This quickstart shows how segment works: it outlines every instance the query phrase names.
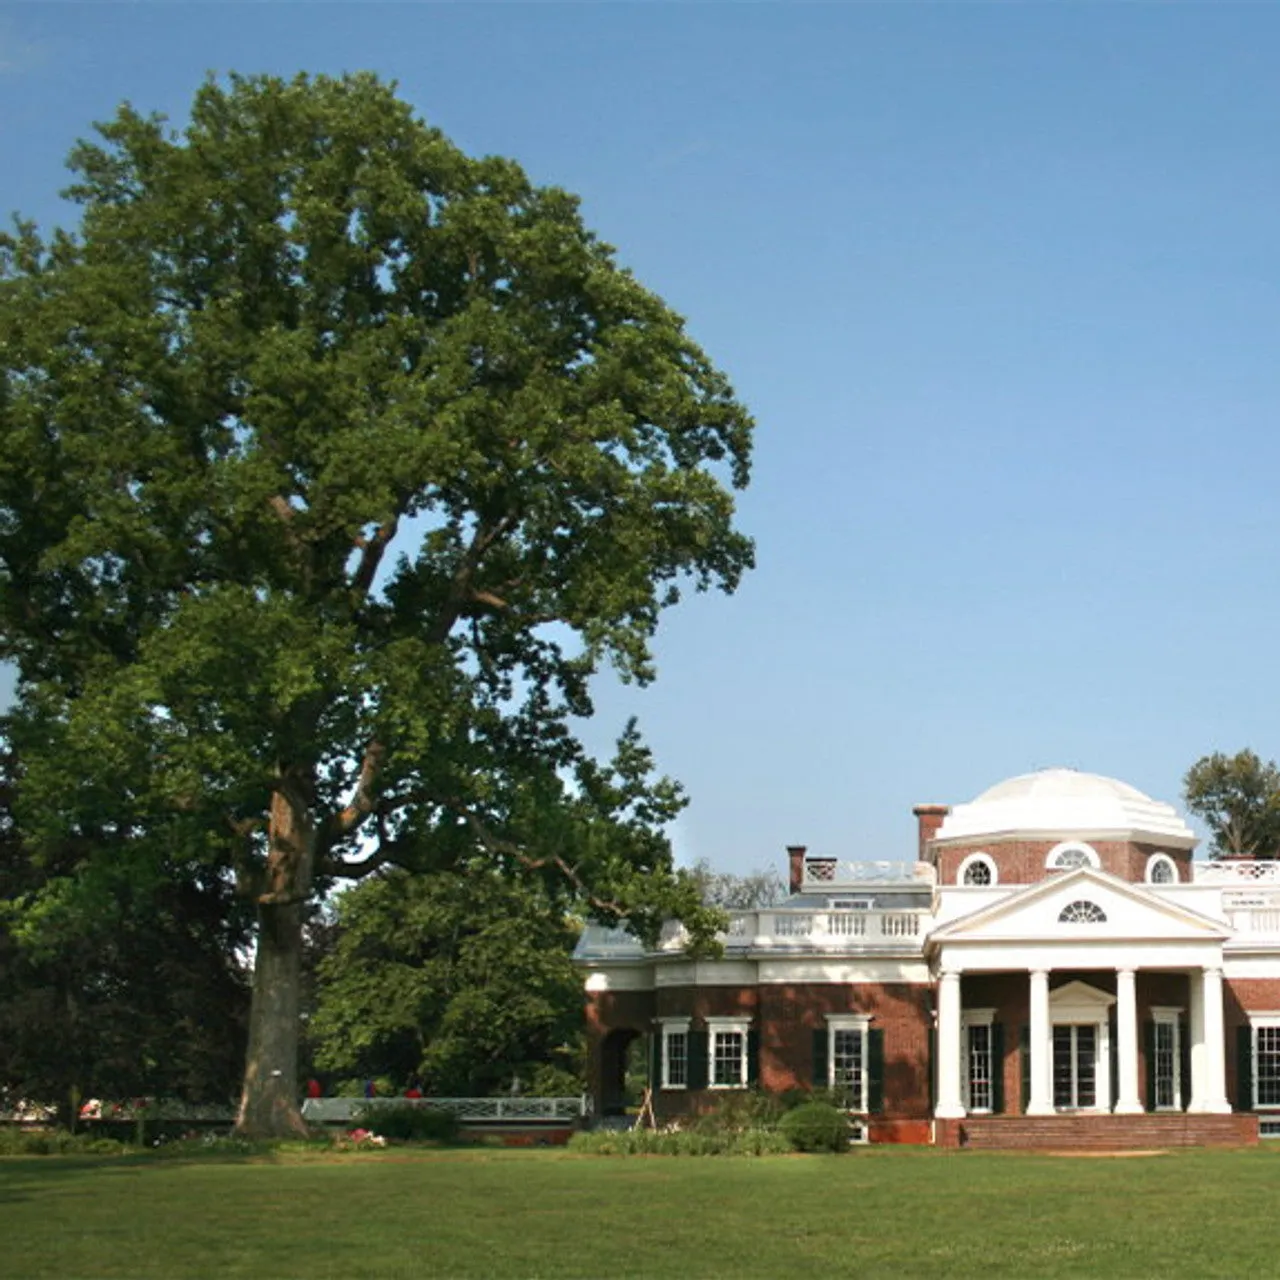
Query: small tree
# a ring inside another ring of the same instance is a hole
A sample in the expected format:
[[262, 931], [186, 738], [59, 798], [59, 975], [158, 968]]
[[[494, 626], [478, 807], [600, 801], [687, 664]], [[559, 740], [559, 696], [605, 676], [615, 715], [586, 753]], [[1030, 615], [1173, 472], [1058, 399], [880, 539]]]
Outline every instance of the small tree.
[[706, 906], [727, 910], [750, 910], [777, 905], [786, 899], [788, 892], [786, 884], [776, 870], [760, 869], [744, 874], [716, 871], [707, 859], [700, 859], [688, 872], [697, 886], [703, 902]]
[[1189, 809], [1204, 821], [1212, 837], [1211, 853], [1214, 857], [1237, 856], [1272, 859], [1280, 855], [1280, 770], [1273, 761], [1262, 761], [1253, 750], [1245, 749], [1232, 756], [1218, 752], [1198, 760], [1188, 771], [1184, 780], [1184, 797]]

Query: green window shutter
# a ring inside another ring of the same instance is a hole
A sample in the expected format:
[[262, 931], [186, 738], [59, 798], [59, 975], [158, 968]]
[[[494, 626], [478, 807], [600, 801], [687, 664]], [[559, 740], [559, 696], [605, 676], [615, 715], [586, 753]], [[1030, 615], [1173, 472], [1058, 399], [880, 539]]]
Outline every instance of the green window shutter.
[[1180, 1096], [1177, 1102], [1178, 1107], [1185, 1110], [1190, 1098], [1191, 1074], [1191, 1064], [1189, 1028], [1187, 1022], [1184, 1018], [1178, 1022], [1180, 1069]]
[[748, 1031], [746, 1048], [747, 1058], [746, 1064], [747, 1074], [747, 1081], [749, 1085], [757, 1085], [759, 1078], [759, 1065], [760, 1039], [758, 1030], [753, 1028]]
[[663, 1073], [662, 1069], [663, 1037], [662, 1031], [660, 1028], [651, 1033], [650, 1058], [650, 1088], [656, 1091], [662, 1087]]
[[1154, 1111], [1156, 1107], [1156, 1025], [1154, 1020], [1143, 1023], [1143, 1050], [1145, 1057], [1145, 1106], [1147, 1111]]
[[994, 1021], [991, 1027], [991, 1066], [992, 1110], [999, 1115], [1005, 1111], [1004, 1075], [1004, 1025]]
[[706, 1031], [692, 1031], [688, 1032], [688, 1084], [690, 1089], [702, 1089], [707, 1087], [708, 1079], [708, 1065], [709, 1037]]
[[1031, 1087], [1030, 1040], [1030, 1032], [1029, 1025], [1023, 1024], [1020, 1029], [1019, 1049], [1021, 1081], [1021, 1095], [1020, 1112], [1025, 1115], [1029, 1106]]
[[884, 1111], [884, 1030], [877, 1028], [870, 1028], [867, 1034], [868, 1107], [869, 1113], [878, 1114]]
[[1237, 1028], [1237, 1095], [1236, 1110], [1241, 1111], [1251, 1111], [1254, 1107], [1252, 1073], [1253, 1034], [1251, 1025], [1246, 1024]]
[[812, 1071], [811, 1078], [815, 1088], [827, 1088], [829, 1083], [828, 1068], [828, 1031], [824, 1028], [813, 1030], [812, 1037]]
[[937, 1033], [935, 1028], [929, 1027], [927, 1037], [927, 1060], [925, 1064], [927, 1079], [929, 1112], [932, 1113], [936, 1104], [936, 1065], [937, 1053], [936, 1049]]

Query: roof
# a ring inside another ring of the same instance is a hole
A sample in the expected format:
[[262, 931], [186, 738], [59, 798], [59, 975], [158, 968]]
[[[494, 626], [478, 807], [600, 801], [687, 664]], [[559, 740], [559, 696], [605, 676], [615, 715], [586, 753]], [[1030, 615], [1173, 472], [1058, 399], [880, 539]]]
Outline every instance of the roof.
[[1065, 768], [1051, 768], [1008, 779], [988, 789], [970, 803], [958, 805], [943, 821], [934, 839], [941, 842], [1010, 835], [1039, 837], [1092, 836], [1115, 836], [1186, 848], [1193, 847], [1198, 838], [1172, 806], [1152, 799], [1130, 785], [1116, 779]]

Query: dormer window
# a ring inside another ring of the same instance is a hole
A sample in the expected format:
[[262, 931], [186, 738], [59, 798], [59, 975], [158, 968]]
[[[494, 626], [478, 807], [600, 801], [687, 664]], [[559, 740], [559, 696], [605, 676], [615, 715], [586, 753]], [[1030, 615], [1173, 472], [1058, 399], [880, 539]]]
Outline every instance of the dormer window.
[[1149, 858], [1146, 870], [1146, 879], [1149, 884], [1158, 885], [1177, 884], [1178, 880], [1177, 868], [1173, 861], [1168, 855], [1161, 853], [1155, 853]]
[[1087, 900], [1078, 900], [1070, 903], [1061, 910], [1058, 919], [1058, 923], [1073, 924], [1097, 924], [1106, 923], [1107, 918], [1104, 911], [1095, 903]]

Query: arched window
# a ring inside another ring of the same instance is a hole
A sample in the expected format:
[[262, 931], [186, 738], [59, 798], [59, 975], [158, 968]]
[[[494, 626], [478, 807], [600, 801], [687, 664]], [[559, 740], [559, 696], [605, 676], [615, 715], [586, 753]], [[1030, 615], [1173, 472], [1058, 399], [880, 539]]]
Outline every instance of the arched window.
[[1102, 909], [1095, 903], [1085, 900], [1077, 900], [1070, 903], [1062, 909], [1058, 918], [1058, 923], [1077, 924], [1096, 924], [1105, 923], [1107, 918]]
[[1155, 853], [1149, 858], [1146, 869], [1146, 879], [1148, 883], [1155, 885], [1177, 884], [1179, 880], [1176, 865], [1168, 855], [1160, 853]]
[[990, 886], [997, 883], [998, 876], [995, 864], [989, 855], [980, 852], [968, 855], [961, 863], [957, 872], [957, 884], [967, 886]]
[[1063, 842], [1051, 849], [1046, 859], [1046, 866], [1048, 870], [1066, 871], [1073, 870], [1083, 867], [1091, 867], [1097, 869], [1100, 865], [1098, 854], [1091, 846], [1082, 842]]

